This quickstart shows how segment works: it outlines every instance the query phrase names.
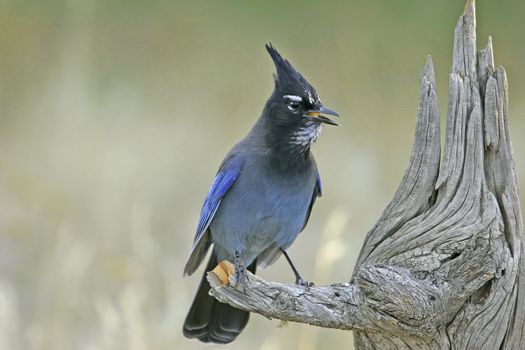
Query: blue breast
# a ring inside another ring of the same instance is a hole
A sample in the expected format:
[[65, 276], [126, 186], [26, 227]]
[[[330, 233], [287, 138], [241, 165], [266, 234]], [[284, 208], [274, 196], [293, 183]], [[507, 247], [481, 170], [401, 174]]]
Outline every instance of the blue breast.
[[252, 163], [245, 165], [241, 175], [224, 198], [211, 224], [210, 229], [215, 247], [220, 260], [225, 259], [233, 260], [236, 250], [240, 253], [241, 257], [246, 265], [250, 264], [257, 256], [272, 244], [285, 249], [289, 247], [302, 229], [312, 198], [316, 181], [316, 174], [313, 168], [301, 174], [292, 176], [277, 176], [269, 171]]

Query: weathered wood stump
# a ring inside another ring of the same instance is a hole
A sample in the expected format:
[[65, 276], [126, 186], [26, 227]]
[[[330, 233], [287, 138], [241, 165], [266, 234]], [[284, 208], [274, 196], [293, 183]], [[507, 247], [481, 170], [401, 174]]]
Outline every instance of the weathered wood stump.
[[441, 157], [439, 113], [432, 60], [428, 59], [422, 73], [416, 134], [409, 166], [394, 197], [366, 238], [352, 278], [349, 283], [306, 289], [298, 286], [267, 282], [251, 274], [245, 292], [219, 285], [211, 273], [208, 277], [213, 288], [210, 293], [223, 302], [268, 317], [332, 328], [354, 330], [356, 349], [525, 349], [525, 263], [521, 253], [523, 228], [508, 125], [508, 89], [505, 71], [502, 67], [494, 68], [491, 39], [483, 50], [476, 52], [475, 3], [470, 0], [455, 29], [453, 64], [450, 76], [448, 111], [445, 146]]

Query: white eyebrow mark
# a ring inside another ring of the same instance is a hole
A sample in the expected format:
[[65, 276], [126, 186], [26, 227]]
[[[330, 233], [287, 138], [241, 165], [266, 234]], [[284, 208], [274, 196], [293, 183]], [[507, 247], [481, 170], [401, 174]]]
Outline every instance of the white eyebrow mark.
[[301, 102], [302, 100], [302, 98], [298, 96], [292, 95], [284, 95], [283, 97], [295, 102]]

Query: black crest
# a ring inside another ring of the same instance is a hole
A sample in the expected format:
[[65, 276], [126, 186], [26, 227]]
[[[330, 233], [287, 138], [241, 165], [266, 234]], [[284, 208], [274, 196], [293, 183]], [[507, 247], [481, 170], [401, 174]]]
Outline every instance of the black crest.
[[317, 95], [315, 88], [310, 84], [306, 80], [291, 64], [287, 59], [283, 58], [275, 48], [270, 44], [265, 44], [266, 48], [274, 63], [276, 68], [276, 74], [274, 75], [276, 88], [277, 89], [283, 92], [294, 92], [299, 90], [308, 91], [314, 95]]

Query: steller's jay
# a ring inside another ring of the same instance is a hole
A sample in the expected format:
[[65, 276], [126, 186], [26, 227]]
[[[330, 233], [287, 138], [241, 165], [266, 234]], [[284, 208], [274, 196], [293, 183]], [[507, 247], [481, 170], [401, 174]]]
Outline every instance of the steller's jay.
[[234, 275], [233, 281], [243, 284], [245, 267], [254, 274], [257, 265], [264, 267], [273, 263], [282, 253], [288, 261], [295, 275], [297, 283], [308, 287], [312, 284], [302, 279], [289, 258], [286, 251], [306, 225], [316, 197], [321, 196], [321, 180], [310, 148], [322, 132], [322, 124], [338, 125], [324, 115], [339, 115], [323, 105], [314, 87], [285, 59], [269, 43], [266, 48], [276, 66], [275, 88], [264, 108], [262, 114], [246, 137], [232, 148], [223, 161], [203, 205], [190, 256], [184, 270], [184, 275], [191, 275], [203, 261], [209, 248], [213, 245], [210, 259], [196, 295], [184, 323], [183, 332], [186, 337], [198, 339], [203, 342], [228, 343], [234, 340], [247, 324], [249, 313], [219, 302], [208, 294], [210, 287], [206, 279], [206, 272], [215, 269], [221, 269], [227, 275], [223, 282], [227, 284], [229, 275]]

